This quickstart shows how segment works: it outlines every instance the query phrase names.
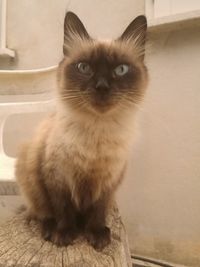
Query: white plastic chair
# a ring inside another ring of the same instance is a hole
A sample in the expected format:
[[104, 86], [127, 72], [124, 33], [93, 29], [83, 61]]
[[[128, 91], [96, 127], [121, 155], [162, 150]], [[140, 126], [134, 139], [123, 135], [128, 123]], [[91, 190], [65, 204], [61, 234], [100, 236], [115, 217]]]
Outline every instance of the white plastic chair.
[[47, 101], [28, 102], [6, 103], [0, 103], [0, 182], [14, 182], [15, 180], [14, 171], [14, 167], [16, 159], [11, 157], [7, 156], [4, 150], [3, 141], [3, 132], [5, 123], [9, 116], [13, 114], [27, 113], [42, 112], [47, 112], [51, 110], [54, 106], [55, 101], [53, 100], [49, 100]]

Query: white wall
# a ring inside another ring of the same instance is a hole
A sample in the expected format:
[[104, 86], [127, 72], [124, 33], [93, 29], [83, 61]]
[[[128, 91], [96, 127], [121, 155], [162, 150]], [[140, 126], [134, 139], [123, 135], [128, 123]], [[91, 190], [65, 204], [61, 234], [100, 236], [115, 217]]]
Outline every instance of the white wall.
[[200, 190], [200, 73], [200, 41], [199, 28], [190, 28], [179, 31], [154, 33], [150, 38], [151, 46], [147, 60], [150, 76], [150, 84], [140, 116], [140, 138], [135, 147], [127, 177], [120, 192], [120, 205], [130, 236], [131, 248], [136, 252], [167, 259], [176, 262], [181, 262], [189, 265], [200, 266]]
[[[139, 114], [140, 136], [135, 146], [126, 177], [118, 195], [118, 200], [129, 237], [131, 250], [136, 253], [147, 255], [190, 265], [196, 267], [200, 265], [200, 192], [200, 169], [199, 165], [200, 155], [200, 125], [199, 121], [200, 105], [200, 51], [199, 53], [200, 39], [199, 29], [191, 28], [167, 33], [161, 32], [154, 33], [150, 37], [151, 47], [146, 59], [150, 74], [150, 83], [142, 110]], [[37, 0], [33, 1], [23, 0], [9, 1], [8, 20], [9, 29], [8, 44], [17, 51], [17, 60], [7, 67], [21, 69], [42, 67], [57, 64], [62, 55], [62, 26], [65, 11], [68, 1]], [[76, 12], [82, 19], [88, 29], [93, 35], [105, 38], [118, 36], [127, 25], [135, 16], [144, 12], [144, 1], [134, 0], [104, 0], [100, 1], [94, 0], [71, 0], [68, 9]], [[14, 93], [27, 93], [53, 90], [52, 79], [56, 78], [54, 72], [51, 76], [30, 77], [25, 84], [22, 78], [18, 78], [18, 83], [14, 81], [15, 88]], [[21, 136], [23, 128], [17, 119], [11, 118], [6, 126], [5, 141], [9, 152], [11, 153], [17, 136]], [[0, 76], [0, 92], [4, 89], [4, 94], [11, 83], [7, 77]], [[24, 117], [24, 125], [31, 121], [34, 128], [37, 118], [30, 120]], [[41, 81], [36, 84], [35, 79]]]
[[[86, 0], [82, 1], [78, 0], [61, 0], [57, 1], [53, 0], [36, 0], [32, 1], [24, 0], [8, 0], [8, 12], [7, 16], [8, 20], [8, 34], [7, 41], [8, 47], [15, 50], [17, 56], [10, 66], [10, 68], [24, 69], [39, 68], [57, 64], [62, 57], [63, 26], [64, 16], [66, 11], [69, 10], [76, 12], [84, 22], [88, 30], [92, 35], [104, 38], [114, 36], [116, 36], [121, 33], [125, 26], [139, 13], [143, 13], [144, 6], [143, 1], [129, 0], [118, 1], [108, 0]], [[136, 6], [134, 4], [138, 2]]]

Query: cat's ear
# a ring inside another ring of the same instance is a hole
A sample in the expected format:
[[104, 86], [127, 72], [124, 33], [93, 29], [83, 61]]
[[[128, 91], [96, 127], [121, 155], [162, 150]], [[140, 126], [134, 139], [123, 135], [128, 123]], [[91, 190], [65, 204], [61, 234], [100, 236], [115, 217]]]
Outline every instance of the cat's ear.
[[136, 17], [128, 26], [121, 36], [117, 39], [123, 41], [129, 41], [129, 42], [133, 41], [137, 46], [139, 46], [144, 49], [145, 44], [146, 40], [147, 26], [147, 21], [145, 16], [143, 15], [139, 15], [141, 16]]
[[64, 40], [63, 51], [64, 55], [67, 55], [68, 53], [67, 48], [69, 43], [73, 42], [73, 40], [77, 38], [77, 37], [83, 39], [91, 39], [83, 24], [80, 20], [77, 15], [76, 15], [72, 12], [67, 12], [65, 16], [64, 25]]

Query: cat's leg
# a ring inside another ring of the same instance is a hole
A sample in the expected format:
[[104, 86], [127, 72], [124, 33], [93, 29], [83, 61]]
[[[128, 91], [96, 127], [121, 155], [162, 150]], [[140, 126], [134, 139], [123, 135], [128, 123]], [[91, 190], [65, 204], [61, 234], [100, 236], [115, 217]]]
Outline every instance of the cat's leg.
[[51, 196], [51, 202], [54, 210], [54, 214], [56, 223], [55, 227], [49, 236], [48, 240], [59, 246], [66, 246], [73, 243], [74, 240], [77, 236], [78, 232], [77, 228], [76, 221], [77, 212], [71, 200], [71, 198], [69, 192], [64, 189], [53, 187], [55, 188], [49, 189], [52, 191], [48, 194]]
[[27, 214], [26, 218], [28, 223], [32, 220], [37, 220], [41, 225], [41, 234], [44, 239], [48, 241], [49, 237], [54, 229], [56, 224], [55, 221], [54, 212], [47, 192], [45, 187], [41, 182], [41, 181], [37, 175], [33, 172], [29, 172], [25, 178], [21, 175], [17, 178], [22, 190], [23, 194], [25, 197], [27, 201]]
[[99, 182], [97, 179], [90, 179], [87, 177], [81, 177], [77, 183], [75, 188], [73, 192], [73, 200], [79, 212], [78, 223], [85, 231], [86, 237], [90, 244], [96, 249], [100, 249], [106, 246], [110, 241], [110, 229], [106, 225], [106, 218], [107, 212], [111, 198], [111, 195], [108, 193], [100, 193]]
[[33, 153], [30, 149], [29, 144], [25, 144], [22, 148], [19, 155], [17, 160], [15, 172], [17, 181], [24, 196], [27, 201], [27, 221], [29, 222], [33, 219], [38, 220], [41, 224], [42, 230], [41, 228], [42, 236], [47, 240], [50, 233], [55, 226], [55, 222], [54, 215], [51, 203], [49, 197], [48, 192], [44, 183], [43, 176], [42, 178], [40, 167], [40, 163], [38, 159], [40, 151], [36, 151], [39, 153]]
[[[91, 201], [89, 207], [89, 201], [88, 203], [88, 207], [86, 210], [84, 215], [85, 219], [85, 230], [87, 239], [92, 246], [97, 249], [101, 249], [103, 248], [110, 243], [111, 239], [111, 235], [110, 230], [106, 225], [106, 220], [107, 214], [109, 209], [113, 203], [114, 195], [116, 189], [122, 180], [124, 175], [125, 168], [125, 166], [119, 176], [119, 178], [116, 182], [111, 189], [107, 190], [107, 192], [103, 191], [101, 195], [97, 201]], [[86, 199], [87, 200], [89, 195], [90, 196], [91, 196], [93, 191], [94, 191], [94, 184], [88, 183], [87, 187], [87, 191], [85, 191]]]
[[103, 248], [110, 243], [111, 239], [111, 235], [110, 230], [106, 225], [106, 218], [107, 212], [110, 202], [110, 197], [107, 195], [103, 195], [100, 199], [90, 206], [84, 214], [85, 220], [85, 229], [86, 237], [89, 243], [96, 249], [101, 249]]
[[51, 234], [54, 230], [56, 223], [53, 210], [48, 193], [40, 177], [38, 177], [38, 173], [34, 170], [29, 171], [23, 174], [19, 169], [17, 165], [16, 172], [18, 181], [22, 190], [22, 192], [25, 197], [27, 201], [27, 214], [26, 218], [28, 223], [32, 220], [37, 220], [41, 225], [41, 233], [42, 237], [46, 240], [48, 240]]

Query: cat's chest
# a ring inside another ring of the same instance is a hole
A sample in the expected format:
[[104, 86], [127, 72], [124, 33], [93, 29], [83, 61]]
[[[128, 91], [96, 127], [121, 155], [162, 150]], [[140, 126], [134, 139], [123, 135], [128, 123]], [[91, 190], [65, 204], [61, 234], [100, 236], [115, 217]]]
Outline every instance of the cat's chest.
[[115, 187], [120, 179], [123, 170], [126, 163], [127, 155], [127, 138], [114, 131], [105, 129], [100, 129], [93, 127], [86, 129], [69, 129], [67, 133], [60, 139], [60, 144], [59, 146], [62, 151], [58, 158], [57, 170], [59, 174], [58, 177], [62, 177], [66, 184], [72, 193], [73, 198], [77, 205], [81, 204], [79, 188], [87, 188], [87, 192], [91, 187], [91, 196], [94, 201], [100, 197], [101, 193]]
[[108, 128], [108, 129], [103, 128], [99, 128], [94, 126], [87, 129], [83, 129], [75, 130], [73, 129], [69, 131], [66, 137], [65, 147], [66, 151], [65, 151], [69, 156], [73, 158], [74, 162], [78, 164], [98, 166], [107, 164], [111, 164], [118, 159], [123, 158], [127, 148], [127, 142], [124, 137], [121, 136], [117, 131], [117, 129]]
[[[68, 185], [72, 193], [72, 197], [76, 203], [77, 207], [80, 207], [83, 199], [85, 199], [85, 196], [89, 194], [91, 199], [89, 200], [92, 202], [96, 201], [100, 197], [103, 192], [107, 192], [111, 190], [117, 185], [120, 178], [126, 162], [125, 149], [123, 148], [123, 144], [118, 143], [116, 139], [111, 139], [100, 136], [97, 140], [93, 137], [84, 139], [82, 135], [82, 137], [79, 141], [71, 143], [68, 149], [68, 161], [70, 168], [70, 175], [66, 177]], [[85, 188], [86, 192], [81, 189]]]

